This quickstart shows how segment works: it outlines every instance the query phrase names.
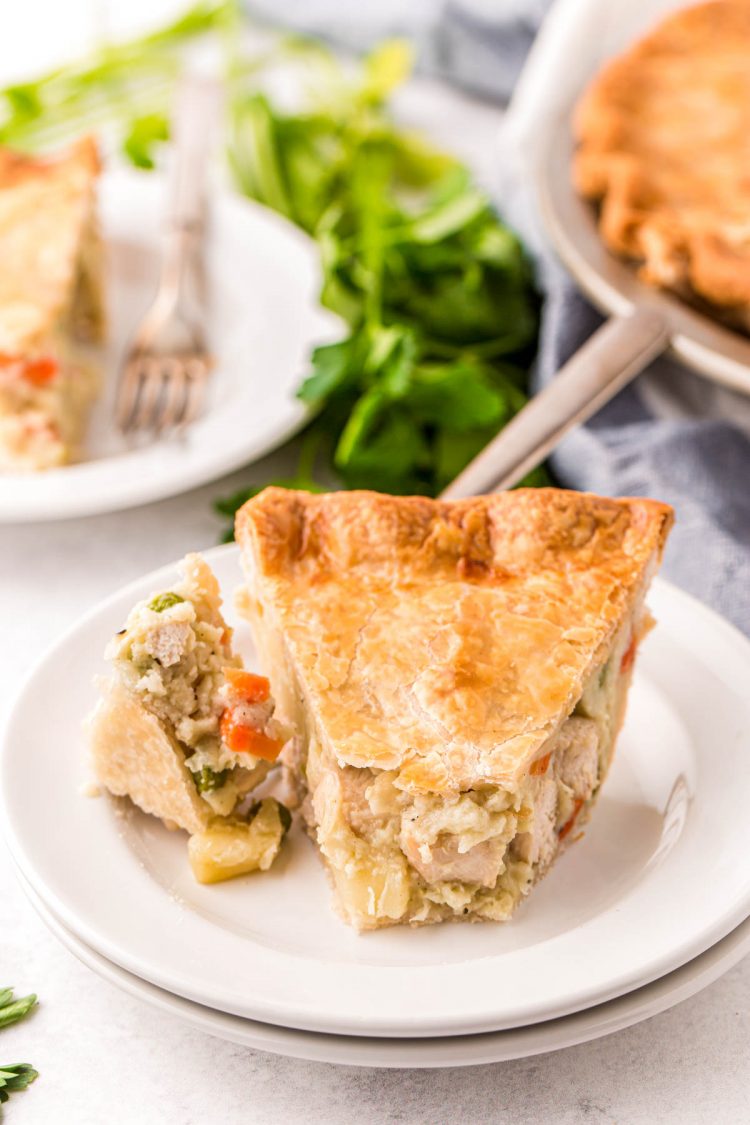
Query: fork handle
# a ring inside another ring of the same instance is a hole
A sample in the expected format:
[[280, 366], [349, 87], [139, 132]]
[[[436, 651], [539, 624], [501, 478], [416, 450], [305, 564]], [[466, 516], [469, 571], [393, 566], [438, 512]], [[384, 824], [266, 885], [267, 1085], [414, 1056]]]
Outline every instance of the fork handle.
[[637, 308], [632, 314], [612, 319], [599, 329], [561, 369], [548, 386], [531, 400], [440, 495], [447, 499], [456, 499], [511, 488], [548, 455], [571, 428], [592, 416], [668, 345], [668, 334], [664, 319], [651, 309]]
[[196, 75], [187, 75], [179, 86], [172, 123], [173, 157], [169, 227], [173, 234], [201, 233], [205, 224], [206, 203], [209, 157], [219, 109], [220, 89], [217, 81]]

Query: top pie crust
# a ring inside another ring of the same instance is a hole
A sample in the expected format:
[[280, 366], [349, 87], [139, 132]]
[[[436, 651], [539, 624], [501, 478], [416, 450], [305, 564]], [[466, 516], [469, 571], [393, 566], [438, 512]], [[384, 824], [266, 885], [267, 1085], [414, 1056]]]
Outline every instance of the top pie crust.
[[0, 351], [22, 354], [42, 343], [68, 306], [77, 269], [80, 246], [91, 211], [96, 178], [100, 168], [96, 145], [92, 138], [85, 137], [56, 157], [39, 158], [0, 148]]
[[316, 495], [269, 487], [241, 509], [236, 523], [251, 595], [267, 628], [279, 630], [316, 730], [340, 765], [396, 770], [400, 787], [434, 793], [469, 789], [485, 783], [515, 787], [544, 741], [575, 707], [589, 669], [604, 656], [615, 632], [647, 582], [673, 519], [669, 506], [646, 499], [613, 500], [551, 489], [529, 489], [453, 502], [356, 492]]

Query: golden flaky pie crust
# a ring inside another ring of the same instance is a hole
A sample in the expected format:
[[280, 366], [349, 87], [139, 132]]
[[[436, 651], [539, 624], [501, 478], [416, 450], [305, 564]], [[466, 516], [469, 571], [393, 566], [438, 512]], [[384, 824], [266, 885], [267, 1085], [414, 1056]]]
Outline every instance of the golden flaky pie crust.
[[574, 162], [574, 181], [584, 196], [601, 203], [600, 231], [607, 246], [617, 253], [643, 262], [639, 275], [645, 282], [672, 290], [689, 299], [697, 297], [735, 324], [750, 331], [750, 0], [718, 0], [681, 10], [663, 21], [654, 31], [604, 68], [581, 100], [574, 119], [579, 146]]
[[93, 767], [99, 781], [114, 795], [128, 797], [141, 809], [191, 833], [201, 832], [210, 821], [214, 811], [199, 795], [192, 776], [184, 763], [185, 754], [162, 727], [157, 718], [147, 711], [139, 701], [121, 685], [111, 682], [102, 685], [102, 696], [89, 722], [90, 749]]
[[80, 246], [90, 216], [99, 164], [96, 143], [87, 136], [56, 156], [41, 159], [0, 148], [0, 325], [0, 351], [22, 354], [44, 340], [68, 305], [77, 269]]
[[646, 499], [613, 500], [552, 489], [529, 489], [453, 502], [356, 492], [317, 495], [269, 487], [240, 510], [236, 523], [251, 597], [259, 604], [265, 628], [278, 630], [316, 730], [340, 764], [400, 771], [399, 784], [407, 789], [436, 792], [471, 788], [485, 781], [515, 787], [546, 738], [573, 709], [592, 664], [603, 657], [615, 631], [649, 579], [673, 518], [669, 506]]

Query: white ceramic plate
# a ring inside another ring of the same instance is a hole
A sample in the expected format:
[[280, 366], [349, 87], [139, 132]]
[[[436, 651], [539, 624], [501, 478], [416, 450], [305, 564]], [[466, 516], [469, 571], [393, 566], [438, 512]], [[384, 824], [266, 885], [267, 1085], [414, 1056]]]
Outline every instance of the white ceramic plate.
[[[691, 960], [735, 928], [750, 912], [750, 776], [746, 768], [750, 737], [750, 645], [740, 634], [685, 594], [658, 582], [651, 600], [660, 624], [644, 647], [615, 764], [584, 840], [571, 849], [508, 925], [401, 927], [357, 937], [330, 910], [327, 884], [311, 844], [295, 829], [283, 859], [268, 873], [208, 888], [194, 884], [186, 860], [185, 838], [129, 807], [117, 815], [112, 801], [81, 796], [85, 772], [81, 720], [94, 701], [93, 676], [103, 670], [101, 650], [136, 599], [172, 582], [175, 570], [169, 567], [142, 579], [96, 608], [57, 644], [33, 670], [12, 711], [0, 765], [0, 788], [11, 850], [28, 881], [64, 924], [108, 960], [169, 991], [222, 1011], [289, 1027], [345, 1034], [395, 1036], [454, 1035], [509, 1028], [565, 1015], [633, 990]], [[240, 576], [236, 547], [212, 551], [209, 556], [228, 599]], [[238, 643], [250, 665], [254, 664], [248, 630], [239, 623]]]
[[566, 1017], [516, 1029], [476, 1035], [415, 1039], [396, 1039], [330, 1035], [278, 1027], [219, 1012], [174, 995], [136, 977], [95, 952], [57, 920], [23, 879], [23, 887], [46, 925], [81, 962], [103, 978], [133, 996], [182, 1019], [200, 1031], [256, 1050], [319, 1062], [376, 1067], [425, 1068], [478, 1065], [531, 1056], [580, 1044], [618, 1031], [663, 1012], [713, 983], [750, 951], [750, 918], [693, 961], [652, 983], [609, 1002]]
[[155, 174], [116, 171], [102, 178], [100, 204], [107, 259], [110, 336], [107, 349], [105, 388], [91, 420], [84, 462], [41, 473], [0, 475], [0, 522], [43, 520], [94, 514], [144, 504], [200, 486], [258, 458], [299, 430], [309, 414], [294, 392], [308, 370], [311, 348], [342, 336], [340, 320], [319, 306], [320, 270], [316, 247], [303, 233], [275, 213], [225, 190], [215, 193], [207, 260], [210, 296], [209, 339], [216, 361], [202, 416], [183, 436], [129, 443], [114, 429], [113, 416], [118, 366], [126, 346], [154, 294], [159, 268], [165, 197], [165, 180]]

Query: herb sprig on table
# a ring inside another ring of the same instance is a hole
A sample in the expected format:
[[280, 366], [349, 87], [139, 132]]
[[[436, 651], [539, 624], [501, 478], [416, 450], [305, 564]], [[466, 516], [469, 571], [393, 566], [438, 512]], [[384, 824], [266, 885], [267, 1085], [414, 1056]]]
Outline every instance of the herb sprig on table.
[[[243, 193], [275, 209], [309, 233], [319, 245], [323, 277], [321, 302], [344, 321], [341, 341], [315, 349], [298, 395], [315, 412], [304, 441], [299, 471], [279, 484], [310, 489], [322, 483], [403, 493], [437, 494], [525, 403], [528, 370], [536, 344], [538, 302], [524, 249], [460, 162], [393, 122], [389, 98], [411, 71], [411, 50], [401, 41], [386, 42], [352, 70], [319, 44], [297, 38], [282, 39], [274, 49], [252, 52], [241, 35], [236, 4], [204, 0], [169, 27], [135, 41], [107, 47], [85, 62], [2, 92], [6, 114], [0, 113], [0, 142], [34, 148], [100, 123], [116, 125], [121, 152], [137, 166], [151, 166], [168, 131], [166, 110], [185, 42], [210, 31], [222, 45], [227, 84], [227, 154], [235, 182]], [[304, 90], [292, 110], [269, 95], [279, 63], [295, 72]], [[227, 518], [256, 489], [249, 488], [216, 503], [217, 511]]]
[[233, 5], [223, 0], [201, 0], [173, 22], [149, 34], [121, 43], [106, 45], [82, 60], [59, 68], [36, 79], [15, 83], [0, 91], [0, 144], [13, 148], [33, 151], [61, 144], [85, 132], [116, 124], [119, 145], [123, 156], [137, 167], [153, 168], [157, 145], [168, 138], [168, 117], [173, 88], [184, 64], [183, 49], [187, 44], [208, 32], [221, 32], [233, 18]]
[[[38, 1072], [29, 1064], [0, 1064], [0, 1106], [8, 1101], [11, 1093], [26, 1089], [38, 1076]], [[0, 1029], [10, 1026], [27, 1016], [37, 1004], [37, 996], [33, 994], [14, 1000], [12, 988], [1, 988], [0, 993]]]
[[[536, 341], [537, 305], [530, 268], [521, 246], [459, 162], [395, 125], [387, 111], [387, 98], [411, 69], [408, 47], [393, 40], [369, 55], [355, 80], [328, 55], [319, 55], [318, 82], [307, 109], [292, 113], [277, 109], [265, 94], [234, 80], [229, 157], [241, 190], [296, 221], [318, 241], [324, 273], [321, 301], [345, 320], [349, 330], [343, 341], [317, 348], [298, 396], [319, 413], [310, 428], [325, 466], [345, 488], [364, 487], [399, 493], [437, 494], [524, 404], [527, 373]], [[308, 462], [299, 478], [278, 483], [307, 488], [317, 475]], [[216, 505], [225, 516], [255, 490], [249, 489]]]

